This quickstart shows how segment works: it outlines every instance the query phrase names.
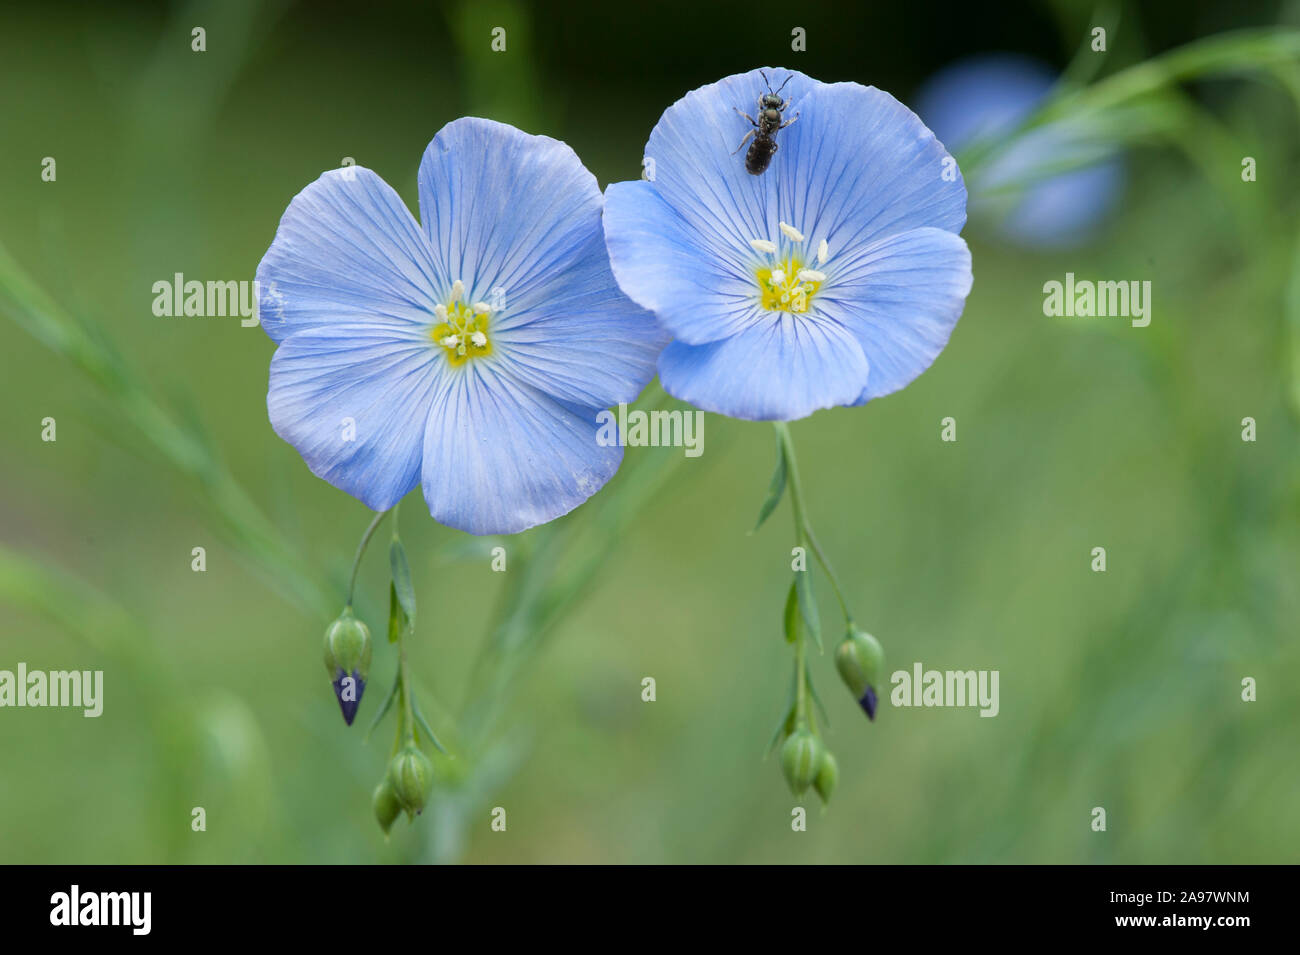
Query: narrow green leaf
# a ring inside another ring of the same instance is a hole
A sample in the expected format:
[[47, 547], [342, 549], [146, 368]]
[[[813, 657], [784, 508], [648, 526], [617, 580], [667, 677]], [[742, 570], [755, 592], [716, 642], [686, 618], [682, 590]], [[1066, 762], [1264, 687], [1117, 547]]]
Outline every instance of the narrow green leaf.
[[419, 706], [418, 701], [413, 693], [411, 700], [413, 712], [417, 722], [427, 736], [429, 741], [437, 750], [445, 755], [447, 751], [436, 736], [422, 712]]
[[818, 648], [819, 652], [823, 652], [819, 621], [810, 570], [795, 571], [795, 583], [798, 593], [798, 604], [802, 617]]
[[782, 497], [787, 483], [787, 471], [786, 458], [779, 434], [777, 444], [777, 463], [771, 479], [767, 496], [760, 509], [757, 521], [751, 533], [756, 532], [776, 508]]
[[416, 619], [416, 604], [409, 565], [405, 551], [400, 539], [395, 537], [390, 547], [390, 564], [392, 575], [392, 581], [397, 598], [405, 614], [407, 621], [413, 626]]
[[784, 630], [786, 642], [793, 644], [797, 639], [799, 618], [797, 586], [792, 582], [784, 609]]
[[390, 582], [390, 608], [388, 628], [388, 639], [390, 643], [396, 643], [400, 638], [404, 624], [404, 615], [400, 605], [394, 585]]
[[386, 715], [393, 703], [397, 695], [400, 679], [400, 675], [395, 677], [393, 684], [383, 703], [373, 719], [367, 731], [367, 738], [379, 724]]

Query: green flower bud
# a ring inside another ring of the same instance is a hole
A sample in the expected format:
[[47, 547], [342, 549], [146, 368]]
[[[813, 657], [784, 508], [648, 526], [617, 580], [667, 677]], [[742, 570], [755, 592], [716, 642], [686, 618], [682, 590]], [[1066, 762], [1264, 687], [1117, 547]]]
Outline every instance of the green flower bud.
[[856, 628], [850, 628], [848, 634], [838, 647], [835, 656], [836, 667], [841, 677], [870, 719], [874, 720], [878, 700], [876, 688], [880, 683], [884, 668], [884, 654], [879, 642], [869, 634]]
[[813, 785], [824, 803], [829, 803], [832, 794], [838, 782], [838, 765], [836, 759], [829, 750], [825, 750]]
[[389, 762], [388, 779], [400, 806], [410, 816], [422, 812], [432, 788], [433, 768], [430, 761], [419, 748], [409, 743]]
[[372, 803], [375, 816], [382, 830], [387, 834], [401, 811], [401, 807], [394, 791], [386, 776], [375, 789], [373, 794]]
[[365, 624], [354, 616], [349, 606], [326, 630], [324, 644], [324, 658], [326, 667], [332, 678], [340, 671], [347, 673], [358, 672], [363, 678], [367, 675], [371, 658], [371, 639], [369, 631]]
[[372, 653], [370, 633], [365, 624], [354, 616], [349, 606], [327, 629], [324, 641], [324, 660], [345, 720], [348, 725], [352, 724], [364, 690]]
[[824, 745], [818, 737], [805, 728], [799, 728], [785, 740], [781, 751], [782, 769], [788, 784], [796, 797], [802, 796], [815, 780], [826, 752]]

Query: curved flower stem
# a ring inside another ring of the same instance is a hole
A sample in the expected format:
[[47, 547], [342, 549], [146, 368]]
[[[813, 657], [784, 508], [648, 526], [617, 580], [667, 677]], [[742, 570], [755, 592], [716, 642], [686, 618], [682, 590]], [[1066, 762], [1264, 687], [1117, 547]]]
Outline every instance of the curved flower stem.
[[[776, 422], [775, 426], [785, 462], [795, 528], [796, 546], [808, 546], [808, 525], [800, 478], [794, 449], [788, 426], [785, 422]], [[796, 623], [795, 636], [795, 726], [810, 724], [811, 713], [808, 703], [807, 681], [808, 682], [805, 626]]]
[[795, 525], [796, 543], [801, 546], [807, 546], [812, 552], [829, 579], [847, 625], [853, 625], [853, 617], [843, 593], [838, 577], [816, 538], [807, 516], [801, 480], [798, 469], [796, 455], [789, 427], [786, 422], [774, 422], [785, 460]]
[[[812, 551], [829, 579], [844, 616], [847, 626], [852, 627], [853, 619], [837, 576], [815, 536], [808, 516], [803, 487], [792, 437], [787, 422], [775, 423], [788, 483], [795, 527], [796, 544]], [[794, 723], [817, 732], [816, 712], [810, 701], [813, 691], [807, 663], [807, 634], [803, 620], [796, 617], [794, 624], [795, 662], [795, 684]], [[805, 595], [799, 594], [799, 600], [808, 599], [813, 591], [808, 587]], [[809, 573], [807, 569], [795, 573]]]
[[[352, 566], [345, 607], [351, 608], [353, 601], [353, 597], [360, 564], [362, 558], [370, 540], [379, 525], [388, 514], [396, 512], [397, 507], [395, 506], [391, 510], [378, 512], [363, 534], [355, 554]], [[394, 533], [396, 533], [396, 520], [394, 520]]]
[[805, 532], [807, 540], [820, 565], [826, 573], [846, 621], [846, 626], [852, 626], [854, 621], [836, 574], [821, 548], [812, 530], [811, 526], [805, 523]]
[[807, 724], [815, 727], [815, 722], [808, 700], [808, 679], [806, 655], [806, 649], [807, 639], [802, 626], [799, 630], [796, 641], [795, 678], [796, 687], [795, 706], [795, 722], [797, 726]]
[[[394, 744], [394, 753], [405, 744], [414, 743], [416, 722], [414, 714], [413, 689], [411, 682], [405, 639], [409, 624], [404, 618], [400, 604], [394, 599], [390, 599], [390, 632], [395, 632], [398, 652], [398, 682], [399, 704], [397, 733]], [[399, 539], [399, 529], [398, 514], [400, 503], [392, 508], [392, 540], [395, 544]], [[367, 534], [372, 532], [384, 514], [380, 514], [372, 524]], [[395, 629], [392, 616], [398, 617]]]

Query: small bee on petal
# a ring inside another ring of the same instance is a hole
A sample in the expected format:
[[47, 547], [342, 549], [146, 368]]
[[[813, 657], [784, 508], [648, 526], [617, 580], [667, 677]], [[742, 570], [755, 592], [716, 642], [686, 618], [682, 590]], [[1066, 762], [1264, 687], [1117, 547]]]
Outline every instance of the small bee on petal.
[[780, 93], [793, 75], [788, 76], [777, 90], [773, 91], [765, 73], [760, 73], [767, 85], [767, 92], [758, 97], [759, 116], [757, 120], [733, 106], [738, 114], [748, 120], [754, 128], [747, 133], [733, 154], [738, 153], [752, 137], [753, 141], [750, 145], [745, 158], [746, 171], [754, 175], [760, 175], [766, 171], [778, 147], [775, 138], [776, 132], [793, 124], [798, 119], [799, 114], [783, 122], [783, 112], [790, 106], [790, 101], [781, 99]]

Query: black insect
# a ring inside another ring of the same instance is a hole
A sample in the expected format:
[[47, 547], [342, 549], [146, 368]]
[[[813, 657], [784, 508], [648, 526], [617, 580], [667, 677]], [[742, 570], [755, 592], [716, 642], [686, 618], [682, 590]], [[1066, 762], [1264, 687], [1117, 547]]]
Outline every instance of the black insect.
[[773, 91], [765, 73], [761, 73], [768, 90], [757, 98], [758, 120], [733, 107], [738, 114], [748, 120], [754, 128], [748, 132], [733, 154], [738, 153], [753, 136], [745, 160], [745, 168], [751, 174], [760, 175], [766, 171], [778, 147], [775, 138], [776, 132], [789, 126], [798, 119], [799, 114], [786, 121], [782, 122], [782, 113], [791, 105], [789, 100], [782, 100], [780, 93], [793, 75], [788, 76], [777, 90]]

